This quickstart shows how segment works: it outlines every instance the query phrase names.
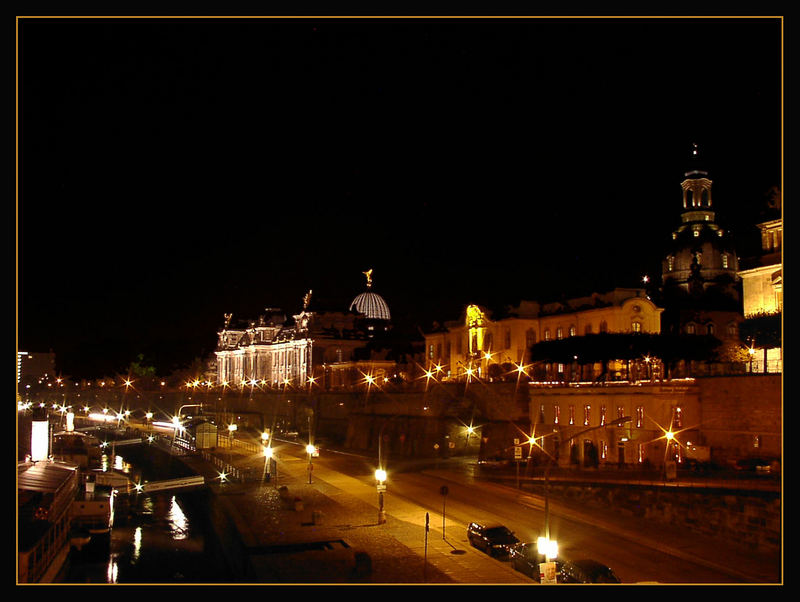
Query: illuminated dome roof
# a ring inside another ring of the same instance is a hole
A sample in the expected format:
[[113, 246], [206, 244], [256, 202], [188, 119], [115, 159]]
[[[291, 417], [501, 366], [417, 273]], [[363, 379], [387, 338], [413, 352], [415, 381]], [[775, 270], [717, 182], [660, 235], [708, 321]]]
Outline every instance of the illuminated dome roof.
[[358, 295], [353, 301], [349, 310], [354, 310], [365, 315], [369, 319], [391, 320], [391, 315], [388, 306], [383, 298], [379, 295], [371, 291], [367, 291]]
[[391, 315], [388, 306], [383, 298], [370, 290], [372, 286], [372, 268], [363, 274], [367, 277], [367, 291], [358, 295], [351, 304], [350, 309], [365, 315], [367, 319], [374, 319], [390, 321]]

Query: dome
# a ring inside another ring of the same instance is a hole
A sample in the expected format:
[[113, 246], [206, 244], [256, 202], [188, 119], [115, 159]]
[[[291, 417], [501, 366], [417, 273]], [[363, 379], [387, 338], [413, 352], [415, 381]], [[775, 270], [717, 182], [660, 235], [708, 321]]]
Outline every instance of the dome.
[[391, 320], [391, 315], [388, 306], [383, 298], [379, 295], [371, 291], [367, 291], [358, 295], [351, 304], [350, 311], [354, 310], [365, 315], [368, 319]]

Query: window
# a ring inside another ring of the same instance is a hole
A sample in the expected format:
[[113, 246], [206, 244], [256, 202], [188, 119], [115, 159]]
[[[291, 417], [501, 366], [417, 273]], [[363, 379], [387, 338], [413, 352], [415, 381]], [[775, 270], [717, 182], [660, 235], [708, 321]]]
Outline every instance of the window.
[[636, 408], [636, 428], [642, 428], [644, 423], [644, 406], [640, 406]]
[[562, 339], [563, 337], [563, 328], [559, 326], [557, 329], [557, 333], [556, 336], [558, 340]]
[[637, 446], [637, 459], [638, 463], [643, 463], [645, 458], [645, 454], [644, 445], [640, 443]]
[[569, 423], [570, 425], [574, 425], [575, 414], [574, 409], [574, 405], [569, 405]]
[[592, 328], [591, 324], [587, 324], [585, 327], [585, 334], [587, 334], [587, 335], [592, 333]]
[[624, 417], [624, 406], [618, 406], [617, 409], [617, 418], [620, 419]]
[[504, 344], [504, 348], [507, 349], [511, 349], [511, 333], [510, 329], [509, 329], [505, 331]]
[[682, 413], [682, 408], [678, 407], [673, 408], [673, 412], [672, 427], [675, 428], [680, 428], [683, 426]]
[[753, 440], [753, 447], [757, 449], [761, 447], [761, 439], [760, 435], [754, 435]]
[[530, 348], [532, 345], [536, 343], [536, 335], [535, 331], [531, 328], [526, 331], [526, 347]]
[[639, 333], [642, 331], [642, 327], [641, 322], [635, 321], [634, 320], [631, 324], [631, 331], [635, 333]]
[[727, 332], [729, 336], [734, 337], [738, 335], [738, 331], [737, 324], [734, 322], [730, 322], [732, 323], [729, 323], [727, 328]]
[[696, 332], [696, 327], [694, 323], [688, 323], [686, 326], [686, 333], [689, 334], [695, 334]]
[[545, 408], [544, 404], [540, 404], [539, 417], [539, 423], [544, 424], [545, 420]]
[[551, 335], [550, 330], [548, 327], [544, 332], [544, 339], [545, 341], [549, 341], [551, 339]]
[[667, 258], [667, 262], [668, 272], [672, 272], [674, 268], [674, 256], [668, 256]]
[[554, 424], [559, 424], [560, 418], [560, 406], [556, 405], [554, 407]]
[[608, 451], [608, 445], [606, 441], [601, 441], [600, 444], [600, 457], [603, 461], [607, 459]]
[[599, 331], [601, 333], [606, 333], [607, 331], [607, 324], [605, 320], [604, 320], [600, 322]]
[[584, 423], [583, 421], [584, 426], [589, 426], [590, 422], [590, 414], [591, 406], [589, 405], [585, 405], [584, 408]]
[[434, 344], [430, 344], [429, 347], [429, 359], [433, 359], [434, 357]]
[[573, 325], [572, 324], [569, 328], [569, 336], [572, 337], [576, 336], [576, 327]]
[[713, 323], [710, 323], [706, 325], [706, 333], [709, 335], [714, 335], [715, 333], [715, 328]]
[[606, 422], [606, 406], [601, 406], [600, 411], [600, 424], [601, 426], [605, 426]]
[[724, 253], [722, 255], [722, 267], [724, 268], [728, 268], [728, 255]]

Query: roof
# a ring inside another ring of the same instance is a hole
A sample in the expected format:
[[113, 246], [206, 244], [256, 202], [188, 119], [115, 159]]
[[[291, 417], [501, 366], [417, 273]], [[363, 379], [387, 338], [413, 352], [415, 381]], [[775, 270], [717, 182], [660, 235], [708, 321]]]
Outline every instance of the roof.
[[358, 295], [351, 304], [350, 310], [354, 310], [365, 315], [369, 319], [391, 320], [391, 315], [388, 306], [383, 298], [379, 295], [371, 291], [367, 291]]
[[18, 489], [22, 490], [35, 491], [46, 493], [54, 493], [60, 489], [64, 484], [70, 480], [78, 469], [77, 465], [55, 462], [38, 462], [34, 464], [19, 465], [18, 470]]

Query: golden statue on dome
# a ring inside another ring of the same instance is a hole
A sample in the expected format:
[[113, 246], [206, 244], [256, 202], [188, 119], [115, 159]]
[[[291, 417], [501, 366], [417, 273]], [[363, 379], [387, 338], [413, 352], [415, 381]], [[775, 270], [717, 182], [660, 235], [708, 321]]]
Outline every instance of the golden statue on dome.
[[366, 276], [367, 280], [367, 287], [371, 289], [372, 283], [372, 275], [373, 269], [371, 268], [365, 272], [361, 272]]

